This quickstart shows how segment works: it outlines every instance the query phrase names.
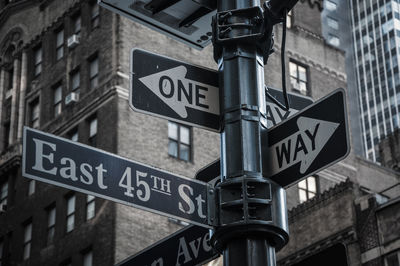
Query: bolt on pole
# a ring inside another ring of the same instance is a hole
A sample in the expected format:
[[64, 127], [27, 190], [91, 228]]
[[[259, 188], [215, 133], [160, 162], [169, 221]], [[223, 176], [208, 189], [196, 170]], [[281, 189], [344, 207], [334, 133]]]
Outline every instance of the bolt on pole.
[[262, 175], [262, 159], [261, 132], [267, 129], [266, 110], [266, 102], [264, 88], [264, 63], [268, 58], [272, 41], [272, 25], [265, 18], [265, 13], [261, 7], [260, 0], [218, 0], [217, 14], [213, 20], [213, 31], [214, 57], [219, 66], [220, 80], [220, 89], [222, 87], [221, 108], [224, 118], [221, 139], [221, 181], [216, 187], [216, 215], [215, 228], [211, 241], [212, 245], [223, 254], [224, 266], [276, 266], [275, 251], [287, 243], [288, 239], [288, 228], [286, 204], [286, 197], [284, 189]]

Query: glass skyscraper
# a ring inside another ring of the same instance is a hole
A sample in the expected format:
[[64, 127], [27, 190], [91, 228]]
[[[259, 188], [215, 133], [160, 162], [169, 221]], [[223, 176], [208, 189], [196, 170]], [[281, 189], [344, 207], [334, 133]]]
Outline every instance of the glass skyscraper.
[[[347, 69], [349, 88], [349, 101], [350, 109], [354, 108], [355, 103], [358, 102], [358, 110], [351, 113], [354, 147], [357, 142], [362, 146], [362, 152], [366, 158], [375, 161], [379, 161], [376, 145], [385, 137], [399, 127], [400, 81], [399, 67], [400, 51], [400, 0], [325, 0], [325, 10], [323, 18], [324, 24], [324, 35], [328, 42], [346, 51], [349, 59]], [[340, 22], [345, 21], [342, 28]], [[337, 10], [343, 7], [343, 11]], [[359, 125], [359, 129], [353, 129]]]

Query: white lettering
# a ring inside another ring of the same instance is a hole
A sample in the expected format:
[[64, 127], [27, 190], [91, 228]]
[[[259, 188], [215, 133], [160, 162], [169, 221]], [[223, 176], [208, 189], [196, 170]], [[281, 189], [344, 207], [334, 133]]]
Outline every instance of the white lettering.
[[193, 202], [189, 196], [185, 193], [184, 188], [187, 188], [191, 196], [192, 194], [193, 196], [193, 190], [190, 186], [183, 184], [182, 184], [178, 187], [178, 191], [179, 195], [186, 204], [188, 205], [189, 209], [190, 210], [185, 210], [182, 203], [180, 201], [179, 204], [179, 210], [187, 214], [193, 214], [195, 210], [194, 202]]
[[182, 263], [186, 263], [192, 260], [191, 256], [190, 256], [188, 248], [185, 240], [184, 237], [181, 237], [179, 240], [179, 245], [177, 257], [176, 266], [182, 265], [180, 262], [180, 258], [183, 254], [184, 258], [184, 262]]
[[92, 169], [93, 170], [91, 165], [87, 164], [88, 163], [84, 163], [80, 165], [80, 170], [82, 174], [81, 176], [80, 174], [80, 181], [85, 184], [90, 185], [93, 183], [93, 177], [91, 173]]
[[70, 179], [74, 181], [77, 181], [78, 179], [76, 175], [76, 166], [75, 162], [72, 159], [64, 157], [60, 160], [61, 165], [66, 165], [66, 167], [62, 167], [60, 170], [60, 176], [66, 179]]
[[47, 159], [50, 163], [53, 163], [54, 158], [54, 154], [52, 153], [45, 155], [43, 152], [43, 146], [44, 144], [51, 148], [55, 153], [56, 149], [56, 145], [48, 142], [33, 138], [33, 140], [35, 143], [35, 164], [32, 168], [32, 169], [46, 173], [54, 175], [56, 175], [57, 171], [57, 167], [52, 167], [54, 168], [48, 170], [44, 169], [43, 164], [43, 158]]
[[101, 164], [95, 168], [97, 171], [97, 176], [98, 186], [102, 189], [107, 189], [108, 187], [104, 185], [104, 178], [103, 173], [105, 173], [108, 171], [103, 168], [103, 164]]

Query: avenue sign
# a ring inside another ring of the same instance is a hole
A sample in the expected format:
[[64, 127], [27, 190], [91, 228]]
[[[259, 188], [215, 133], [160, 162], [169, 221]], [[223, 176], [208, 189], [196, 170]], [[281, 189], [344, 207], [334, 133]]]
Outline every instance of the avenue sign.
[[281, 186], [285, 187], [301, 179], [309, 176], [341, 160], [347, 156], [350, 151], [346, 110], [345, 93], [343, 89], [337, 89], [332, 93], [318, 101], [304, 110], [296, 114], [284, 122], [268, 130], [262, 131], [262, 145], [263, 175], [277, 182]]
[[220, 131], [220, 116], [218, 78], [218, 74], [216, 71], [188, 64], [169, 58], [138, 49], [133, 49], [131, 57], [131, 71], [130, 106], [136, 111], [203, 128], [218, 132]]
[[[323, 169], [341, 160], [347, 156], [350, 151], [346, 114], [346, 110], [345, 93], [343, 89], [339, 89], [299, 112], [292, 111], [286, 120], [267, 130], [262, 131], [262, 146], [263, 174], [283, 187], [286, 187]], [[196, 179], [206, 182], [210, 182], [220, 175], [220, 160], [218, 159], [202, 169], [196, 175]], [[277, 122], [269, 120], [270, 123]]]
[[156, 266], [179, 265], [183, 266], [202, 265], [214, 259], [220, 255], [211, 248], [209, 241], [210, 234], [208, 229], [194, 225], [190, 225], [163, 239], [145, 249], [137, 254], [126, 259], [118, 264], [116, 266]]
[[193, 179], [179, 176], [136, 162], [75, 142], [36, 130], [24, 127], [22, 173], [25, 177], [103, 198], [159, 214], [171, 217], [209, 228], [207, 221], [207, 184]]

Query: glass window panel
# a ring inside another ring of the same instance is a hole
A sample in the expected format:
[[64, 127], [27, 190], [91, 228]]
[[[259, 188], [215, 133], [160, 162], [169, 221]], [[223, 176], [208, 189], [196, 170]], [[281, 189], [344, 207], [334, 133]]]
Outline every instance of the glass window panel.
[[99, 16], [99, 5], [95, 3], [95, 4], [92, 5], [91, 11], [91, 15], [92, 19], [93, 19]]
[[308, 190], [314, 193], [316, 193], [316, 181], [315, 177], [309, 177], [308, 179], [307, 177], [308, 189]]
[[178, 157], [178, 143], [174, 141], [170, 140], [169, 139], [168, 150], [168, 154], [174, 157]]
[[298, 183], [299, 188], [306, 189], [307, 189], [307, 183], [306, 182], [308, 181], [305, 180], [303, 180]]
[[72, 89], [73, 91], [80, 87], [80, 73], [81, 72], [77, 71], [72, 75]]
[[307, 79], [306, 68], [299, 66], [298, 67], [299, 75], [299, 79], [302, 81], [307, 81]]
[[59, 30], [61, 31], [57, 32], [56, 43], [57, 47], [59, 47], [63, 45], [64, 41], [64, 30]]
[[72, 196], [68, 198], [67, 203], [67, 215], [69, 215], [75, 212], [75, 196]]
[[54, 207], [48, 211], [48, 227], [50, 227], [55, 225], [56, 217], [56, 210]]
[[178, 140], [178, 125], [176, 123], [168, 122], [168, 137], [175, 140]]
[[54, 90], [54, 102], [55, 104], [61, 102], [62, 98], [62, 88], [63, 87], [59, 86]]
[[41, 47], [39, 48], [35, 51], [35, 65], [36, 65], [42, 62], [42, 49]]
[[299, 197], [300, 203], [302, 203], [306, 201], [307, 201], [307, 195], [306, 191], [300, 189], [299, 192]]
[[98, 74], [98, 58], [96, 58], [90, 62], [90, 77], [92, 78]]
[[180, 144], [180, 159], [187, 161], [189, 161], [190, 157], [189, 156], [189, 146], [182, 144]]
[[185, 144], [190, 144], [190, 129], [186, 127], [182, 126], [180, 126], [180, 141]]
[[289, 64], [290, 76], [295, 77], [297, 77], [297, 65], [295, 63], [291, 62], [289, 62]]
[[81, 30], [81, 16], [79, 15], [75, 17], [74, 22], [74, 30], [76, 34], [79, 34]]
[[0, 266], [1, 264], [1, 260], [3, 256], [3, 250], [4, 246], [3, 241], [0, 241]]
[[95, 215], [95, 201], [90, 201], [92, 202], [88, 203], [87, 208], [87, 220], [92, 219]]
[[74, 132], [71, 137], [71, 140], [75, 142], [77, 142], [79, 137], [78, 132]]
[[53, 227], [49, 228], [48, 229], [47, 240], [47, 244], [49, 244], [53, 243], [55, 232], [55, 228]]
[[87, 202], [93, 201], [95, 198], [95, 196], [91, 195], [87, 195]]
[[83, 262], [83, 266], [92, 266], [93, 264], [92, 265], [93, 261], [93, 255], [92, 251], [90, 251], [84, 254]]
[[74, 215], [71, 215], [67, 217], [67, 232], [69, 232], [73, 230], [74, 228]]
[[400, 265], [399, 260], [399, 258], [398, 253], [400, 252], [396, 252], [396, 253], [388, 255], [386, 258], [387, 266], [398, 266]]
[[24, 243], [26, 243], [30, 241], [31, 241], [32, 231], [32, 223], [30, 223], [25, 226], [24, 235]]
[[29, 243], [31, 242], [27, 243], [24, 245], [23, 258], [25, 260], [29, 258], [30, 256], [31, 243]]
[[39, 103], [37, 103], [33, 105], [32, 112], [32, 119], [34, 120], [39, 118], [39, 111], [40, 111], [39, 107]]
[[29, 183], [28, 190], [28, 194], [29, 196], [35, 193], [35, 185], [36, 187], [35, 183], [36, 184], [35, 180], [30, 180]]
[[96, 135], [97, 133], [97, 118], [90, 121], [90, 129], [89, 136], [92, 137]]

